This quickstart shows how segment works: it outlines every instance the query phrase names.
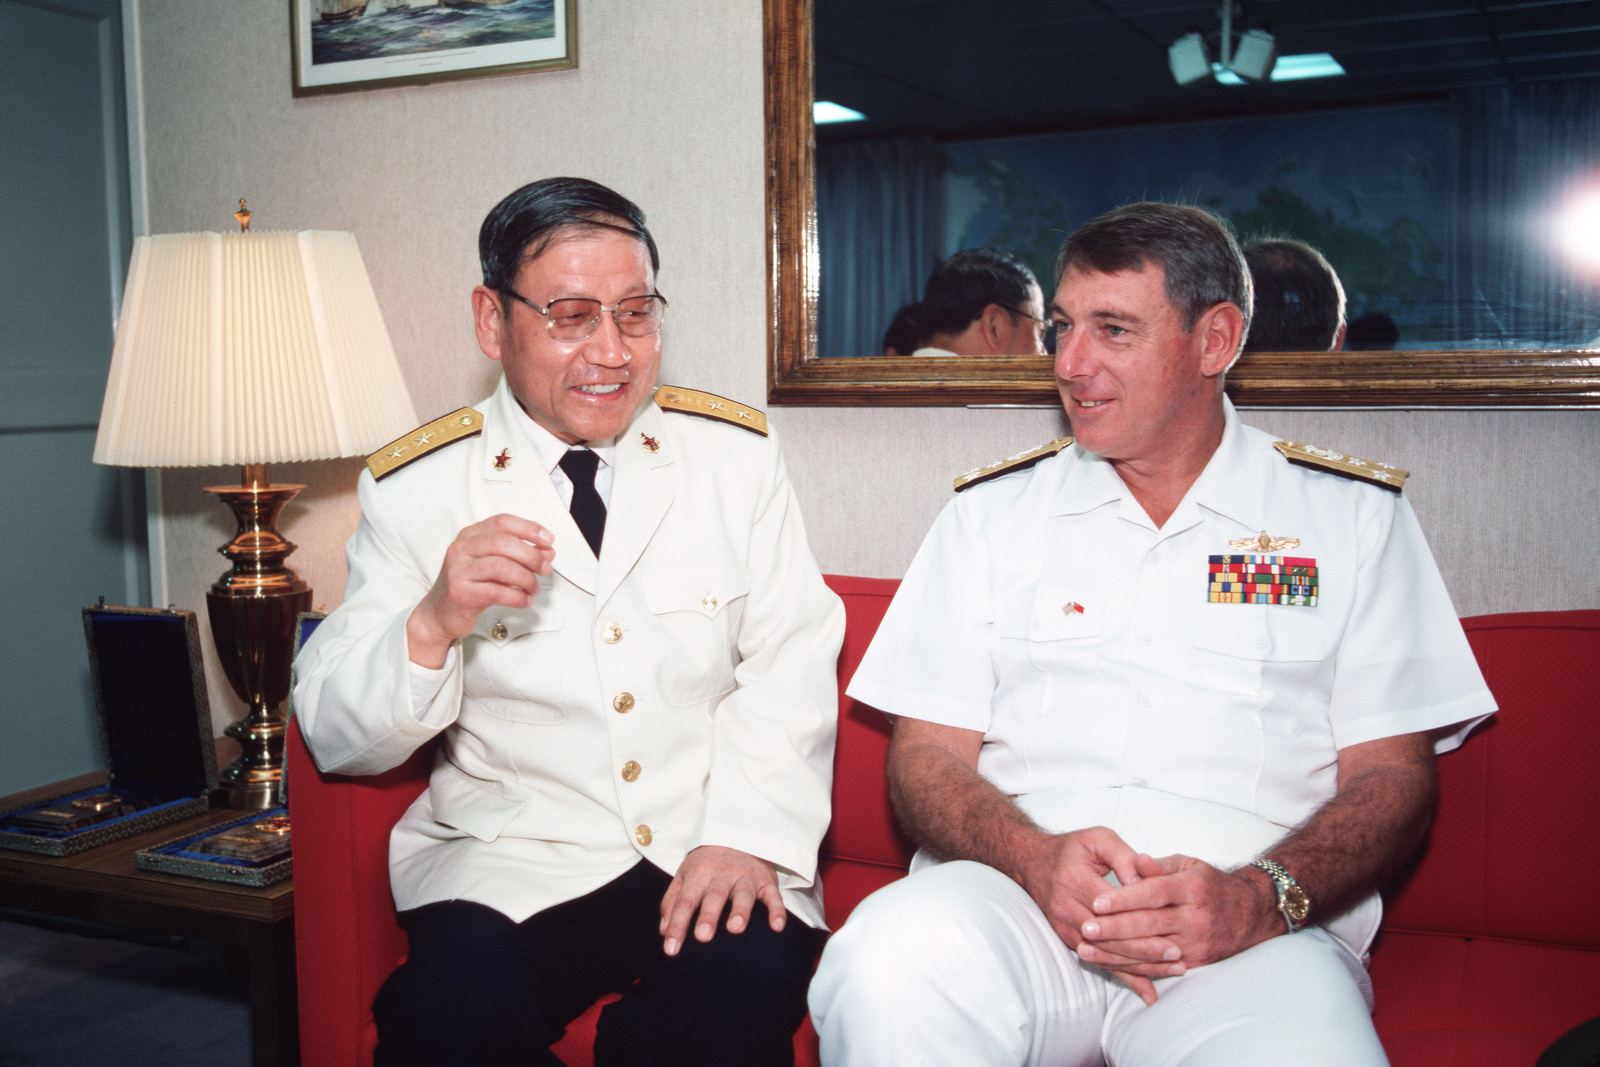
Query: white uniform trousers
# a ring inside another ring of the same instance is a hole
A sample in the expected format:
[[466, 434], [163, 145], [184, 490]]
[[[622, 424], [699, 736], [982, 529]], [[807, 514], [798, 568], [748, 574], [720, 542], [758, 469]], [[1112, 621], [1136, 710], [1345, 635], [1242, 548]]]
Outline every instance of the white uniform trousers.
[[976, 862], [956, 861], [927, 868], [880, 890], [862, 902], [828, 944], [810, 990], [810, 1011], [819, 1034], [823, 1067], [1073, 1067], [1108, 1064], [1118, 1067], [1237, 1067], [1284, 1063], [1346, 1067], [1388, 1064], [1371, 1022], [1371, 986], [1361, 962], [1338, 940], [1318, 927], [1271, 939], [1233, 958], [1155, 983], [1159, 997], [1151, 1008], [1104, 970], [1084, 963], [1062, 943], [1026, 891], [1000, 872]]

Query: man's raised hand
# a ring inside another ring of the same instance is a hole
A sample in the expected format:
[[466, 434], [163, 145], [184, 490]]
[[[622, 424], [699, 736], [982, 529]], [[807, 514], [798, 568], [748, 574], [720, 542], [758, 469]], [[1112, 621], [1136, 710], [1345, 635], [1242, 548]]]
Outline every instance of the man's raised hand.
[[462, 529], [448, 549], [434, 584], [408, 618], [406, 630], [410, 660], [420, 666], [435, 669], [444, 666], [450, 645], [472, 631], [482, 611], [492, 606], [526, 608], [539, 587], [539, 578], [550, 575], [554, 553], [551, 532], [530, 520], [507, 514], [500, 514]]

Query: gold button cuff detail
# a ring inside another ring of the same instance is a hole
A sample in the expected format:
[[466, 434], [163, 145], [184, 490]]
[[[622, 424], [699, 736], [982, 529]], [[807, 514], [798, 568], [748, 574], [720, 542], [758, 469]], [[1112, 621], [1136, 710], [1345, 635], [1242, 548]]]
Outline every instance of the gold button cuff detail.
[[631, 693], [624, 692], [617, 695], [612, 702], [616, 712], [624, 714], [632, 710], [635, 705], [635, 700]]
[[635, 837], [640, 846], [649, 846], [654, 838], [651, 829], [648, 825], [642, 824], [635, 829]]
[[508, 630], [503, 622], [497, 622], [492, 626], [491, 635], [495, 641], [504, 641], [508, 635]]
[[703, 599], [702, 604], [707, 611], [714, 611], [719, 603], [717, 597], [711, 594], [707, 594]]
[[638, 762], [630, 760], [623, 765], [621, 772], [621, 776], [623, 780], [630, 783], [638, 779], [641, 773], [641, 767]]

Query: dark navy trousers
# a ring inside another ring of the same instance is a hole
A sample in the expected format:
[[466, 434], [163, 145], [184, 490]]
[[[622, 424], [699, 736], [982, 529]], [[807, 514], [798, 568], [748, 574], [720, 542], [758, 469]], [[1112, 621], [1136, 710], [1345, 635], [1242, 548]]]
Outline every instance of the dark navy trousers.
[[488, 906], [459, 900], [430, 904], [399, 915], [410, 941], [409, 957], [382, 986], [373, 1006], [379, 1037], [374, 1067], [530, 1067], [553, 1067], [561, 1062], [549, 1049], [569, 1024], [607, 992], [624, 996], [601, 1011], [595, 1046], [596, 1067], [790, 1067], [793, 1063], [792, 1037], [806, 1013], [805, 990], [825, 936], [791, 915], [782, 933], [771, 932], [765, 907], [757, 901], [747, 929], [737, 936], [720, 927], [712, 941], [703, 945], [690, 935], [676, 958], [664, 955], [658, 931], [660, 903], [671, 877], [644, 860], [618, 879], [586, 895], [543, 911], [518, 924]]

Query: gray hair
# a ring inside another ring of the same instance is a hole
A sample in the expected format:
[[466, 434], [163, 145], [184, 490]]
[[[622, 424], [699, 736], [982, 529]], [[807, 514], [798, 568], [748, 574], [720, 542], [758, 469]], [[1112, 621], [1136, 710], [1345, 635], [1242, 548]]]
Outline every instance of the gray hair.
[[1071, 268], [1106, 274], [1142, 270], [1147, 262], [1162, 267], [1166, 294], [1171, 305], [1181, 313], [1185, 331], [1192, 330], [1204, 311], [1226, 301], [1240, 308], [1247, 334], [1253, 310], [1253, 291], [1249, 271], [1229, 225], [1215, 214], [1196, 206], [1141, 202], [1114, 209], [1087, 222], [1066, 239], [1054, 261], [1058, 280]]

